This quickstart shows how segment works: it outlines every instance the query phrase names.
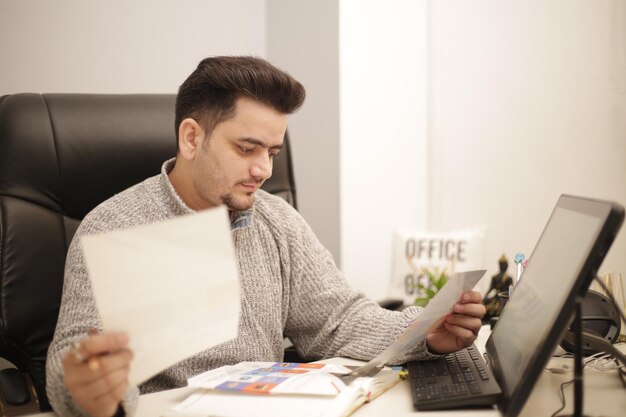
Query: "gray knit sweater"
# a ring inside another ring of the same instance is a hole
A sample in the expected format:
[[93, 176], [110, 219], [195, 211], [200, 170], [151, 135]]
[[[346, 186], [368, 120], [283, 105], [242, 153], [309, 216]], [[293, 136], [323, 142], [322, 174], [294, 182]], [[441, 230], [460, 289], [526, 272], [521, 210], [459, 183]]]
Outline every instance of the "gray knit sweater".
[[[212, 368], [244, 361], [280, 361], [283, 357], [283, 339], [288, 336], [303, 357], [314, 359], [340, 356], [368, 360], [382, 351], [405, 329], [418, 312], [414, 307], [400, 313], [384, 310], [347, 285], [330, 254], [317, 239], [311, 229], [296, 211], [283, 200], [260, 190], [256, 194], [250, 225], [233, 229], [232, 233], [238, 265], [241, 288], [241, 311], [238, 335], [235, 339], [204, 351], [173, 366], [137, 387], [130, 388], [123, 403], [128, 414], [132, 414], [136, 406], [138, 394], [184, 386], [187, 378]], [[61, 416], [84, 415], [71, 398], [63, 383], [62, 357], [74, 341], [85, 337], [89, 328], [102, 329], [93, 297], [80, 243], [80, 236], [160, 221], [193, 212], [176, 194], [167, 175], [173, 166], [174, 159], [164, 163], [161, 174], [147, 179], [104, 202], [87, 215], [79, 227], [68, 251], [62, 300], [57, 327], [47, 357], [47, 393], [54, 410]], [[423, 343], [401, 361], [430, 356]]]

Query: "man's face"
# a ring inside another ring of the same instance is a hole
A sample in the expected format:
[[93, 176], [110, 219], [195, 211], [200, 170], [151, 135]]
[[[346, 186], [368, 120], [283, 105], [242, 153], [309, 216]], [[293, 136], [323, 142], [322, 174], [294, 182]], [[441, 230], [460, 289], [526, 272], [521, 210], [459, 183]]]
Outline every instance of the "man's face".
[[287, 116], [250, 98], [239, 98], [236, 103], [235, 116], [219, 124], [214, 129], [209, 138], [205, 137], [194, 161], [192, 169], [193, 190], [207, 208], [225, 203], [229, 210], [246, 210], [253, 205], [255, 191], [271, 176], [273, 167], [272, 160], [281, 149], [287, 124]]

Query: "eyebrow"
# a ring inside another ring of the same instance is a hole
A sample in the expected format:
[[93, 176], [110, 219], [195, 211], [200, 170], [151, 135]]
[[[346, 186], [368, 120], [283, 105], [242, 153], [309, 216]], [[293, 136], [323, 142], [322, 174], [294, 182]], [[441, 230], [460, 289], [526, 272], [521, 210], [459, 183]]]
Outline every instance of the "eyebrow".
[[241, 141], [251, 144], [260, 146], [264, 148], [272, 149], [281, 150], [283, 146], [283, 144], [278, 145], [270, 147], [264, 142], [258, 139], [252, 138], [242, 138]]

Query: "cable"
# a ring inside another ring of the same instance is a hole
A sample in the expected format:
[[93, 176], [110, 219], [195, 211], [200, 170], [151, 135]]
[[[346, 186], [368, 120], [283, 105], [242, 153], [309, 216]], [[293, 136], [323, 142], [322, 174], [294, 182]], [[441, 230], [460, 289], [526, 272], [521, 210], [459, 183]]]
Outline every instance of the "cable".
[[[612, 355], [607, 355], [602, 352], [589, 357], [583, 362], [582, 367], [590, 366], [601, 371], [617, 369], [618, 374], [622, 380], [622, 384], [626, 387], [626, 366], [622, 365], [620, 366], [618, 361], [615, 359], [609, 359]], [[594, 278], [600, 285], [610, 300], [613, 304], [622, 320], [626, 323], [626, 319], [624, 313], [614, 298], [612, 293], [599, 277], [595, 276]], [[565, 408], [566, 404], [565, 393], [564, 394], [565, 387], [574, 384], [574, 379], [571, 380], [564, 382], [560, 385], [559, 395], [561, 403], [561, 407], [552, 414], [551, 417], [555, 417]]]
[[560, 385], [560, 395], [561, 407], [552, 414], [551, 417], [556, 417], [558, 413], [562, 411], [565, 408], [566, 404], [565, 396], [564, 391], [566, 385], [568, 386], [574, 383], [574, 379], [571, 379], [571, 380], [564, 382]]
[[614, 370], [619, 369], [623, 366], [610, 354], [603, 352], [599, 352], [595, 354], [588, 357], [584, 363], [588, 367], [598, 371], [610, 371]]
[[[619, 364], [611, 354], [601, 351], [585, 358], [584, 365], [588, 368], [604, 372], [619, 369], [624, 366]], [[572, 368], [568, 367], [565, 365], [561, 368], [549, 367], [545, 369], [554, 373], [564, 373], [572, 371]], [[567, 359], [573, 359], [574, 355], [570, 353], [559, 354], [553, 356], [554, 358]], [[618, 343], [614, 346], [620, 346], [624, 343]]]

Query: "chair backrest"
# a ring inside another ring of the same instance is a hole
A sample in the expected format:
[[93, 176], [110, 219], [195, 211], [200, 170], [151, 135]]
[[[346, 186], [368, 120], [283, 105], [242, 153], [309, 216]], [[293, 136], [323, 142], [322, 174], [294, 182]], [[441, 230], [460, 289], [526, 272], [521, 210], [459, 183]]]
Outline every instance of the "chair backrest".
[[[62, 290], [65, 256], [73, 235], [84, 216], [99, 203], [130, 186], [160, 172], [161, 162], [175, 155], [174, 113], [175, 95], [16, 94], [0, 97], [0, 355], [31, 376], [43, 411], [49, 409], [45, 388], [45, 363], [47, 350], [55, 329]], [[275, 163], [273, 175], [263, 188], [282, 197], [295, 207], [295, 190], [288, 141], [285, 137], [285, 148]]]

